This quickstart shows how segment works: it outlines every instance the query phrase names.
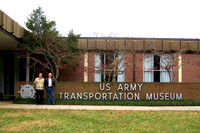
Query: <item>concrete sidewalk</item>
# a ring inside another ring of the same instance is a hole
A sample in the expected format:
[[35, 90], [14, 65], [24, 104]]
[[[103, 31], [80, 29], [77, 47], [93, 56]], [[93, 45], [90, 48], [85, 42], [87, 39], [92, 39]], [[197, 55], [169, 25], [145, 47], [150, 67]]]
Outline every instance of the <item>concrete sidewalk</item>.
[[0, 108], [4, 108], [21, 109], [57, 109], [74, 110], [124, 110], [141, 111], [200, 111], [200, 106], [106, 106], [88, 105], [43, 105], [25, 104], [14, 104], [11, 102], [0, 102]]

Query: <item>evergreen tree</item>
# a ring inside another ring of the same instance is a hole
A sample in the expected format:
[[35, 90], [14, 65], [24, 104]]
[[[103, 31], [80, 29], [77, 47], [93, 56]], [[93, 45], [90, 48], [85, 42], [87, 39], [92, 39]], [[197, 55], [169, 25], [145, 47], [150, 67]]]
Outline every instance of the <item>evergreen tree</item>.
[[43, 68], [44, 69], [46, 69], [51, 72], [55, 79], [58, 79], [59, 75], [59, 70], [61, 65], [66, 64], [73, 66], [78, 64], [78, 60], [77, 62], [76, 57], [81, 52], [78, 48], [77, 46], [78, 40], [80, 37], [79, 33], [78, 35], [77, 35], [73, 33], [73, 30], [70, 31], [67, 38], [61, 37], [56, 29], [56, 25], [55, 21], [49, 21], [44, 14], [41, 7], [37, 9], [32, 11], [34, 12], [30, 14], [30, 15], [27, 22], [25, 23], [27, 28], [27, 30], [23, 38], [23, 39], [22, 43], [18, 44], [19, 52], [21, 56], [28, 57], [34, 61], [35, 63], [39, 63]]

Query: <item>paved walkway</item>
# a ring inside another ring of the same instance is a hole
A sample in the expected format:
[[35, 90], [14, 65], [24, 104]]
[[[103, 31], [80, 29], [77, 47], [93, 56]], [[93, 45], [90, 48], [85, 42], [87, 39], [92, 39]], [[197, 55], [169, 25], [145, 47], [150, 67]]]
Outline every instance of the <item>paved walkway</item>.
[[25, 104], [14, 104], [11, 102], [0, 102], [0, 108], [4, 108], [21, 109], [58, 109], [75, 110], [124, 110], [141, 111], [200, 111], [200, 106], [101, 106], [93, 105], [95, 106], [89, 105], [43, 105]]

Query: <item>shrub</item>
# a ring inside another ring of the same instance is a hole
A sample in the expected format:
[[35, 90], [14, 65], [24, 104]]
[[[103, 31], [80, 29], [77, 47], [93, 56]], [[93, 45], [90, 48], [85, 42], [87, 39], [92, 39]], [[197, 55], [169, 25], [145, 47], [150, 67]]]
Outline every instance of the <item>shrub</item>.
[[[178, 100], [170, 101], [164, 100], [166, 101], [157, 100], [159, 101], [147, 101], [143, 100], [137, 101], [131, 101], [123, 100], [119, 101], [115, 100], [70, 100], [58, 99], [60, 100], [55, 100], [56, 104], [59, 105], [113, 105], [130, 106], [200, 106], [200, 101], [190, 100], [185, 100], [180, 101]], [[13, 102], [17, 104], [35, 104], [36, 102], [36, 100], [34, 99], [27, 99], [17, 98], [19, 99], [15, 99]], [[44, 104], [47, 104], [47, 100], [44, 100]]]

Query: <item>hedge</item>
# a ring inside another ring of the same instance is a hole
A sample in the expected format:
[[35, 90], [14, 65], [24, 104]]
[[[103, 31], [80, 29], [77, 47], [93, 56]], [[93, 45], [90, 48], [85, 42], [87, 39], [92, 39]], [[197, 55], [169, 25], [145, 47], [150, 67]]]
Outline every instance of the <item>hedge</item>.
[[[171, 101], [166, 100], [160, 101], [162, 100], [154, 101], [147, 101], [143, 100], [137, 101], [117, 100], [70, 100], [58, 99], [60, 100], [55, 100], [56, 104], [59, 105], [112, 105], [129, 106], [200, 106], [200, 101], [190, 100], [185, 100], [179, 101], [181, 100], [175, 100]], [[14, 100], [13, 103], [20, 104], [35, 104], [36, 102], [36, 100], [34, 99], [26, 99], [18, 98]], [[44, 100], [44, 104], [47, 104], [47, 100]]]

